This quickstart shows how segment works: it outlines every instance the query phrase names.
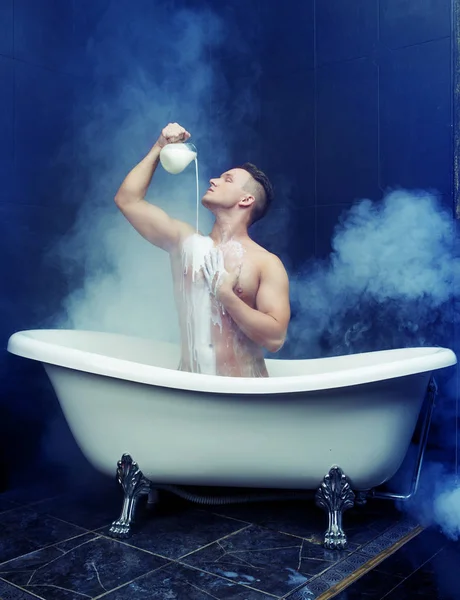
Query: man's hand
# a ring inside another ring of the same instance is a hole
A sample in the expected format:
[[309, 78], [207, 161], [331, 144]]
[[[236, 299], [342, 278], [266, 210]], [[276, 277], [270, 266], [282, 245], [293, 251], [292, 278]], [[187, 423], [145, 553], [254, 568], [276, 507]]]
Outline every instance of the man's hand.
[[278, 258], [267, 253], [267, 258], [261, 267], [259, 288], [257, 293], [255, 307], [251, 307], [247, 304], [233, 291], [238, 279], [241, 266], [231, 273], [226, 272], [223, 262], [223, 256], [218, 249], [213, 249], [209, 255], [205, 257], [205, 264], [203, 271], [210, 289], [239, 328], [250, 340], [272, 352], [276, 352], [283, 346], [290, 318], [289, 289], [289, 281], [284, 266]]
[[144, 158], [126, 176], [115, 197], [115, 203], [127, 219], [140, 234], [151, 243], [169, 252], [176, 252], [180, 245], [180, 241], [195, 231], [189, 224], [172, 218], [159, 207], [145, 200], [148, 188], [158, 164], [161, 150], [166, 144], [181, 142], [190, 138], [190, 133], [175, 122], [166, 126], [155, 144]]
[[155, 145], [161, 149], [166, 145], [172, 143], [178, 143], [187, 141], [192, 135], [184, 128], [177, 123], [169, 123], [162, 131]]
[[222, 251], [218, 248], [213, 248], [204, 258], [205, 263], [202, 269], [210, 291], [219, 301], [222, 294], [233, 293], [233, 289], [238, 281], [242, 266], [242, 262], [234, 272], [230, 273], [225, 269], [224, 262], [224, 257]]

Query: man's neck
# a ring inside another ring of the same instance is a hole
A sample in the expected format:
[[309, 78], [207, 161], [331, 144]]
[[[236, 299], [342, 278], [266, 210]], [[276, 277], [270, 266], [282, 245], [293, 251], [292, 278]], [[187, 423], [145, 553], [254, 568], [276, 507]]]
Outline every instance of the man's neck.
[[219, 244], [228, 242], [229, 240], [240, 241], [250, 239], [249, 237], [247, 228], [245, 224], [231, 222], [216, 218], [216, 220], [211, 231], [210, 236], [214, 243]]

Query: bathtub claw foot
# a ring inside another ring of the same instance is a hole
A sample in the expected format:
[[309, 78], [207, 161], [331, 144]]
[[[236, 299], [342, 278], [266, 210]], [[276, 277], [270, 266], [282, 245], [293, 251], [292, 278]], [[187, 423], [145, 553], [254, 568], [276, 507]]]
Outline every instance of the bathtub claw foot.
[[348, 544], [346, 535], [343, 530], [338, 531], [327, 531], [325, 535], [323, 544], [326, 549], [331, 550], [343, 550], [347, 548]]
[[325, 548], [334, 550], [335, 549], [341, 550], [347, 548], [347, 538], [342, 526], [342, 516], [344, 511], [354, 506], [355, 495], [351, 488], [349, 480], [343, 472], [338, 466], [334, 466], [324, 478], [322, 483], [316, 493], [315, 499], [317, 505], [327, 511], [329, 520], [328, 528], [325, 534], [324, 543]]
[[122, 510], [120, 517], [114, 521], [109, 529], [109, 536], [122, 539], [129, 537], [131, 533], [131, 526], [134, 519], [134, 514], [137, 502], [141, 495], [149, 494], [151, 487], [151, 482], [146, 479], [136, 463], [129, 454], [124, 454], [121, 459], [117, 464], [117, 478], [123, 489], [124, 493], [124, 498]]
[[126, 522], [122, 519], [118, 519], [112, 523], [111, 528], [110, 526], [109, 532], [110, 536], [119, 539], [124, 539], [130, 537], [131, 533], [131, 524]]

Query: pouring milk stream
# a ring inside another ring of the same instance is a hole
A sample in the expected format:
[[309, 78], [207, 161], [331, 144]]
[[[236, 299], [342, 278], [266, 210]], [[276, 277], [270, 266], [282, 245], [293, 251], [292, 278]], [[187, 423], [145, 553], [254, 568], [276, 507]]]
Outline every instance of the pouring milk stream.
[[179, 174], [193, 161], [195, 161], [196, 179], [196, 232], [198, 232], [199, 197], [198, 168], [197, 149], [192, 143], [172, 143], [164, 146], [160, 153], [160, 161], [164, 169], [171, 174]]

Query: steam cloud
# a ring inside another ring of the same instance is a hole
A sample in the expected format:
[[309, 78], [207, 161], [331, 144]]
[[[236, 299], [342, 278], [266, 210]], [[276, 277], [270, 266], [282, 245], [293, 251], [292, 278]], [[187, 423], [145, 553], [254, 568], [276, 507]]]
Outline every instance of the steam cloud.
[[458, 482], [449, 481], [446, 487], [435, 497], [434, 504], [434, 512], [435, 522], [440, 524], [442, 530], [449, 538], [456, 541], [460, 536], [460, 486]]
[[[151, 44], [143, 48], [127, 42], [125, 19], [114, 2], [110, 11], [101, 15], [86, 53], [93, 66], [85, 88], [81, 89], [75, 119], [77, 134], [75, 153], [77, 178], [68, 186], [72, 202], [81, 204], [74, 229], [51, 253], [68, 276], [70, 292], [63, 304], [62, 315], [51, 326], [108, 331], [171, 341], [179, 339], [168, 256], [141, 239], [119, 213], [112, 200], [124, 176], [144, 156], [167, 121], [178, 121], [190, 130], [204, 165], [212, 162], [209, 140], [218, 141], [220, 163], [225, 163], [224, 140], [231, 134], [210, 117], [210, 101], [218, 81], [207, 54], [226, 43], [221, 22], [210, 11], [175, 10], [174, 20], [164, 6], [154, 6], [154, 20], [135, 23], [138, 28], [154, 25], [154, 35], [138, 36]], [[333, 237], [333, 251], [328, 261], [307, 263], [298, 273], [290, 273], [293, 317], [285, 350], [291, 358], [320, 356], [443, 342], [445, 330], [453, 325], [453, 285], [460, 272], [455, 250], [452, 218], [434, 194], [425, 191], [395, 190], [379, 201], [361, 200], [343, 215]], [[194, 224], [195, 206], [193, 169], [176, 177], [165, 174], [159, 167], [148, 197], [172, 216]], [[423, 498], [425, 519], [437, 522], [451, 538], [460, 535], [460, 488], [443, 473], [435, 470], [428, 474], [436, 484], [436, 495]], [[245, 85], [241, 113], [254, 110], [249, 88]], [[209, 226], [208, 216], [202, 209], [199, 220], [203, 231]], [[144, 61], [147, 53], [155, 57], [150, 68]], [[202, 175], [201, 190], [207, 176]]]
[[426, 465], [423, 469], [419, 492], [406, 504], [400, 503], [400, 509], [414, 516], [425, 527], [437, 525], [448, 538], [455, 541], [460, 538], [460, 482], [457, 474], [453, 474], [442, 464], [438, 462], [433, 462]]
[[291, 350], [296, 357], [319, 356], [376, 350], [414, 345], [433, 345], [445, 335], [446, 325], [452, 327], [453, 315], [454, 282], [458, 276], [460, 265], [454, 254], [454, 233], [452, 217], [435, 194], [424, 191], [396, 190], [387, 193], [381, 201], [361, 200], [344, 214], [336, 228], [332, 242], [333, 252], [327, 261], [309, 263], [292, 280], [293, 310], [294, 316], [290, 332]]
[[[62, 314], [52, 325], [57, 327], [109, 331], [172, 341], [179, 339], [168, 255], [143, 240], [119, 212], [112, 200], [125, 175], [143, 158], [167, 123], [175, 120], [192, 132], [192, 140], [206, 156], [206, 140], [221, 140], [221, 133], [209, 114], [210, 100], [213, 92], [214, 76], [208, 53], [225, 40], [219, 20], [209, 11], [175, 10], [173, 20], [167, 7], [156, 6], [150, 22], [144, 13], [139, 13], [139, 29], [155, 26], [155, 36], [144, 35], [150, 46], [146, 48], [135, 47], [132, 36], [126, 35], [123, 16], [117, 3], [111, 3], [111, 10], [101, 16], [94, 34], [87, 47], [87, 59], [92, 65], [88, 86], [79, 92], [76, 116], [76, 179], [69, 187], [69, 194], [81, 205], [74, 228], [50, 253], [53, 260], [58, 256], [71, 290], [64, 302]], [[179, 176], [171, 176], [158, 167], [148, 197], [174, 217], [195, 224], [195, 173], [192, 167]], [[210, 217], [200, 209], [200, 227], [206, 230]], [[149, 70], [145, 57], [157, 53], [156, 61]], [[208, 188], [203, 173], [200, 178], [200, 190]], [[219, 144], [220, 160], [225, 160], [225, 149]]]

